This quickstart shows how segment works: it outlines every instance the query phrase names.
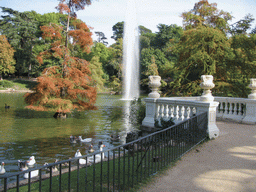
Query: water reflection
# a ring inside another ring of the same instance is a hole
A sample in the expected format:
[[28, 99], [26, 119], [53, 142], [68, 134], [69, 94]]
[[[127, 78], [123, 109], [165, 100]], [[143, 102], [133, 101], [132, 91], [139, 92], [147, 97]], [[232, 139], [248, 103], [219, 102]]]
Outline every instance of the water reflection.
[[[7, 172], [11, 172], [18, 171], [17, 160], [27, 160], [30, 156], [34, 155], [37, 162], [37, 166], [42, 165], [46, 162], [51, 163], [55, 161], [55, 159], [63, 160], [73, 156], [78, 148], [83, 155], [88, 154], [89, 145], [93, 144], [95, 151], [99, 150], [98, 145], [99, 141], [102, 141], [106, 146], [108, 148], [124, 143], [127, 132], [138, 129], [130, 123], [130, 105], [131, 101], [124, 101], [120, 100], [120, 96], [103, 95], [99, 95], [97, 102], [98, 110], [81, 112], [76, 111], [69, 115], [67, 119], [56, 120], [52, 117], [54, 113], [48, 112], [36, 112], [25, 109], [23, 94], [14, 93], [10, 94], [0, 93], [0, 100], [0, 162], [5, 162], [5, 167]], [[82, 136], [84, 139], [88, 137], [93, 138], [92, 143], [84, 143], [70, 144], [69, 139], [69, 135]], [[117, 133], [121, 136], [121, 140], [116, 142], [111, 142], [110, 135], [113, 133]], [[6, 111], [4, 107], [5, 102], [12, 107]]]

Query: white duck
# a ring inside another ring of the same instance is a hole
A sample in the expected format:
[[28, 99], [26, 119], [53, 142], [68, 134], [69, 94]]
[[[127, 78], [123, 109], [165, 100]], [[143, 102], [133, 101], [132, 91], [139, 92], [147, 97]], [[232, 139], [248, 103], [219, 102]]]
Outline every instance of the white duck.
[[[32, 178], [38, 176], [39, 172], [39, 170], [33, 170], [35, 171], [31, 171], [30, 174], [30, 178]], [[29, 178], [29, 172], [28, 172], [24, 174], [24, 178], [27, 179]]]
[[29, 166], [32, 166], [36, 163], [35, 158], [34, 156], [31, 156], [27, 162], [28, 167]]
[[78, 136], [78, 140], [81, 142], [92, 142], [92, 138], [88, 138], [82, 139], [82, 136]]
[[4, 166], [4, 162], [2, 162], [0, 168], [0, 174], [4, 174], [6, 172]]
[[[75, 152], [75, 157], [81, 157], [82, 155], [79, 149], [78, 149], [76, 153]], [[79, 164], [86, 164], [86, 160], [84, 159], [79, 159]]]
[[[104, 152], [100, 153], [95, 155], [95, 163], [97, 163], [101, 161], [101, 158], [103, 161], [104, 157]], [[89, 161], [93, 163], [94, 162], [94, 158], [92, 155], [89, 159]], [[100, 151], [103, 151], [103, 147], [107, 147], [106, 146], [102, 144], [101, 146], [100, 144]]]

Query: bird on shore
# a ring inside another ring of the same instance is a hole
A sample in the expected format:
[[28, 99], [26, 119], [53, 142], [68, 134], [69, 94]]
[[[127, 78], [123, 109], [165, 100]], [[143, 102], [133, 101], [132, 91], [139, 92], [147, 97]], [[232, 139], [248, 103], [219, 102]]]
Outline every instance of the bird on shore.
[[[38, 176], [39, 172], [39, 170], [33, 170], [35, 171], [31, 171], [30, 174], [30, 178], [32, 178]], [[29, 178], [29, 172], [28, 172], [24, 174], [24, 178], [27, 179]]]
[[6, 172], [4, 166], [4, 162], [2, 162], [0, 168], [0, 174], [4, 174]]
[[104, 159], [104, 152], [102, 152], [104, 147], [106, 147], [106, 146], [102, 144], [100, 147], [100, 151], [101, 153], [95, 155], [95, 162], [94, 160], [94, 156], [91, 156], [89, 159], [90, 162], [94, 162], [97, 163]]
[[31, 156], [27, 162], [28, 167], [29, 166], [32, 166], [36, 163], [35, 158], [34, 156]]
[[[58, 169], [56, 165], [54, 166], [52, 166], [52, 172], [54, 172], [58, 171]], [[45, 164], [44, 162], [44, 166], [48, 166], [50, 164], [46, 162]], [[46, 167], [45, 170], [50, 171], [50, 167]], [[56, 158], [55, 162], [56, 164], [58, 160]]]
[[[78, 149], [76, 153], [75, 152], [75, 157], [81, 157], [82, 155], [79, 149]], [[79, 164], [86, 164], [86, 160], [81, 158], [80, 160], [79, 158]]]
[[91, 145], [90, 144], [89, 149], [88, 151], [91, 153], [94, 152], [93, 145]]

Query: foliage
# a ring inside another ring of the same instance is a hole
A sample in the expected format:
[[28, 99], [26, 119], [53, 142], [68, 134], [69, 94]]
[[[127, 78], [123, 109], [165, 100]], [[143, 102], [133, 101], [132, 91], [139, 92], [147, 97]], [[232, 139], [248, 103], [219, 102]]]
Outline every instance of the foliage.
[[107, 45], [108, 43], [108, 42], [104, 40], [108, 39], [106, 38], [104, 33], [102, 32], [95, 32], [95, 33], [98, 37], [98, 43], [103, 43], [101, 44]]
[[28, 12], [20, 12], [13, 10], [9, 8], [1, 7], [3, 13], [8, 15], [1, 15], [2, 19], [0, 21], [0, 30], [1, 34], [6, 35], [7, 38], [12, 46], [15, 50], [14, 57], [16, 61], [16, 70], [19, 75], [26, 73], [31, 73], [34, 65], [39, 65], [35, 58], [35, 56], [32, 51], [33, 47], [37, 40], [38, 34], [38, 23], [35, 17], [36, 13], [34, 11]]
[[209, 74], [214, 76], [215, 80], [220, 81], [224, 81], [226, 74], [226, 67], [225, 62], [227, 58], [233, 56], [230, 48], [230, 44], [227, 38], [223, 32], [219, 30], [208, 27], [200, 27], [198, 28], [185, 31], [179, 43], [171, 48], [175, 52], [179, 53], [179, 59], [177, 64], [176, 69], [179, 75], [175, 81], [171, 83], [172, 94], [178, 94], [182, 93], [184, 95], [199, 95], [201, 92], [199, 85], [201, 75]]
[[102, 68], [102, 64], [99, 60], [99, 57], [95, 56], [91, 59], [90, 63], [89, 68], [91, 71], [92, 72], [91, 77], [94, 82], [94, 87], [96, 87], [98, 92], [100, 92], [104, 90], [104, 86], [105, 80], [103, 78], [104, 73]]
[[200, 0], [199, 2], [195, 3], [194, 7], [191, 11], [185, 12], [182, 13], [183, 22], [183, 26], [184, 26], [186, 30], [204, 26], [216, 28], [220, 29], [222, 31], [227, 32], [229, 27], [228, 23], [232, 18], [232, 16], [227, 12], [222, 11], [221, 9], [220, 12], [217, 8], [217, 4], [215, 3], [210, 4], [207, 0]]
[[249, 14], [245, 16], [244, 19], [242, 19], [231, 25], [230, 24], [230, 28], [229, 32], [232, 36], [236, 34], [247, 34], [248, 29], [252, 28], [251, 27], [252, 22], [255, 20], [252, 16], [253, 15]]
[[154, 43], [154, 47], [159, 49], [163, 49], [166, 45], [166, 44], [170, 42], [171, 39], [177, 41], [180, 39], [183, 33], [183, 31], [182, 27], [178, 26], [175, 24], [171, 25], [159, 24], [157, 27], [159, 31], [159, 32], [156, 33], [156, 35]]
[[[96, 89], [93, 85], [90, 75], [89, 63], [87, 61], [72, 55], [72, 51], [75, 45], [84, 51], [89, 52], [90, 45], [92, 45], [92, 40], [90, 31], [86, 24], [80, 20], [76, 19], [74, 11], [80, 10], [84, 8], [84, 6], [90, 4], [90, 0], [79, 1], [71, 0], [67, 1], [61, 0], [57, 8], [62, 13], [68, 13], [66, 27], [65, 31], [62, 26], [57, 24], [51, 23], [48, 25], [41, 27], [42, 32], [42, 37], [46, 40], [50, 42], [50, 49], [44, 51], [39, 54], [37, 58], [40, 63], [43, 63], [43, 59], [55, 58], [57, 65], [47, 68], [43, 71], [42, 76], [38, 77], [38, 83], [33, 92], [25, 95], [25, 101], [29, 104], [28, 108], [36, 110], [46, 111], [45, 110], [60, 112], [69, 112], [73, 109], [81, 110], [94, 109], [94, 104], [96, 101], [96, 96], [97, 94]], [[72, 37], [72, 43], [68, 41]]]
[[4, 35], [0, 35], [0, 74], [14, 73], [15, 69], [15, 61], [13, 57], [15, 52], [13, 48], [11, 46], [7, 40], [6, 36]]
[[115, 24], [112, 28], [113, 32], [113, 36], [110, 37], [114, 39], [115, 40], [119, 40], [117, 39], [123, 38], [124, 28], [124, 21], [120, 22], [119, 22]]
[[6, 80], [1, 80], [0, 83], [0, 87], [3, 88], [12, 88], [14, 85], [14, 83], [10, 81]]
[[159, 119], [155, 119], [155, 121], [154, 125], [157, 129], [158, 128], [164, 129], [169, 127], [173, 125], [175, 125], [174, 120], [175, 119], [171, 118], [167, 119], [167, 120], [162, 117]]
[[146, 105], [144, 101], [143, 102], [142, 98], [140, 98], [132, 100], [130, 107], [131, 108], [130, 113], [129, 119], [132, 124], [137, 125], [142, 125], [142, 122], [145, 117], [146, 113]]

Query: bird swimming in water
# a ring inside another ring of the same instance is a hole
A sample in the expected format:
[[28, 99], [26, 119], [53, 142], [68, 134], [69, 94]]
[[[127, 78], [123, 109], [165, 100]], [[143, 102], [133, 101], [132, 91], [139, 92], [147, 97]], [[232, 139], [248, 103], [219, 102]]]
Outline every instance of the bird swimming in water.
[[11, 107], [9, 106], [8, 106], [5, 102], [5, 109], [9, 109]]

